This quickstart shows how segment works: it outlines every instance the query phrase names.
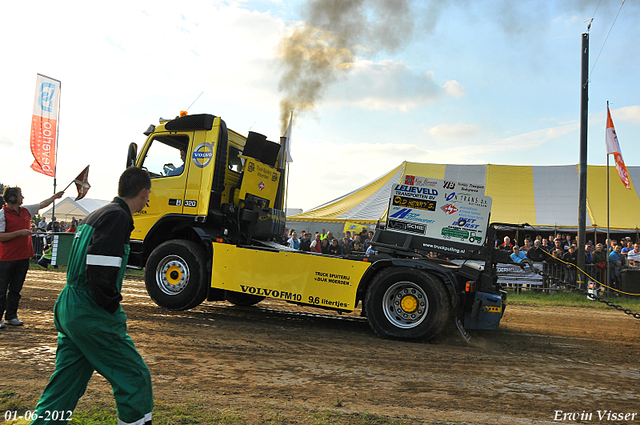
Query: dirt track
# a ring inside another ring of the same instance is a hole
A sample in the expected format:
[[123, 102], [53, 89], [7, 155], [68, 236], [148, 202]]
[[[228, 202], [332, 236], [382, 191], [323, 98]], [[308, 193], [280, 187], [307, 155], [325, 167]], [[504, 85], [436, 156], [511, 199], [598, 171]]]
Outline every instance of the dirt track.
[[[295, 414], [302, 409], [318, 410], [333, 409], [342, 412], [366, 412], [417, 423], [440, 421], [475, 424], [492, 423], [516, 424], [553, 423], [558, 412], [593, 413], [593, 423], [640, 423], [640, 321], [614, 311], [509, 306], [498, 332], [472, 332], [473, 342], [468, 346], [455, 332], [426, 345], [378, 339], [358, 314], [344, 315], [267, 300], [252, 308], [239, 308], [223, 302], [205, 303], [192, 311], [172, 312], [162, 311], [148, 297], [141, 281], [129, 280], [125, 282], [123, 307], [128, 316], [129, 332], [153, 374], [155, 399], [166, 405], [195, 395], [209, 406], [234, 406], [241, 409], [248, 423], [258, 423], [265, 409], [280, 412], [295, 424]], [[64, 284], [64, 274], [32, 270], [27, 277], [19, 314], [26, 326], [0, 330], [0, 363], [1, 389], [37, 397], [53, 369], [56, 341], [52, 310], [57, 295]], [[598, 420], [598, 409], [635, 414], [635, 421]], [[108, 383], [95, 375], [87, 391], [109, 392]]]

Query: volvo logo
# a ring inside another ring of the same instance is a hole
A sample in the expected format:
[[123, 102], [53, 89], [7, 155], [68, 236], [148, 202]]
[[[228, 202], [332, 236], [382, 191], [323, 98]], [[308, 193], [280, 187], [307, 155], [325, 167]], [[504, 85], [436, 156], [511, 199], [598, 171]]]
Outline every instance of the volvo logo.
[[192, 161], [194, 165], [200, 168], [206, 167], [210, 162], [213, 156], [213, 145], [205, 142], [197, 146], [194, 150], [192, 157]]

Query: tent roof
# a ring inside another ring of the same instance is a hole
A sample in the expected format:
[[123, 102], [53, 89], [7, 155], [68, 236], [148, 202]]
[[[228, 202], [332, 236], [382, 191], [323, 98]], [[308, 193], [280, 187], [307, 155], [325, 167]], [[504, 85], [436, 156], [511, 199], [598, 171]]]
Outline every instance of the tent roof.
[[[85, 198], [77, 201], [70, 197], [66, 197], [60, 201], [56, 201], [55, 210], [55, 215], [58, 221], [68, 221], [75, 217], [80, 220], [88, 215], [88, 214], [96, 209], [109, 203], [109, 201], [94, 199], [89, 199]], [[44, 213], [40, 215], [46, 217], [50, 222], [53, 209], [53, 207], [49, 207]]]
[[[352, 221], [364, 223], [373, 223], [386, 220], [386, 214], [391, 188], [403, 180], [404, 175], [411, 175], [476, 184], [485, 186], [485, 194], [493, 199], [491, 221], [518, 224], [528, 223], [540, 228], [577, 228], [579, 199], [579, 165], [543, 166], [471, 165], [436, 164], [404, 162], [399, 166], [368, 184], [332, 201], [299, 214], [287, 218], [288, 221]], [[640, 214], [633, 214], [640, 206], [640, 197], [632, 181], [640, 181], [640, 167], [628, 167], [631, 183], [631, 191], [622, 185], [614, 167], [609, 167], [610, 191], [610, 229], [634, 229], [640, 226]], [[588, 166], [587, 178], [587, 227], [607, 228], [607, 166]]]

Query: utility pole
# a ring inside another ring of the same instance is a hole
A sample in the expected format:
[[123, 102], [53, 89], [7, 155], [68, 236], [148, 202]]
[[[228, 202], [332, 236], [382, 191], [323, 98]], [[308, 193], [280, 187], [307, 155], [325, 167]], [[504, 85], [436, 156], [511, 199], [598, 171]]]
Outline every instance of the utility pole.
[[[580, 123], [580, 152], [579, 175], [579, 215], [578, 219], [577, 252], [578, 257], [577, 264], [580, 270], [585, 270], [585, 252], [584, 248], [586, 243], [586, 210], [587, 188], [587, 150], [588, 116], [588, 87], [589, 37], [589, 33], [582, 33], [582, 46], [581, 63], [582, 67], [581, 76], [581, 100]], [[578, 272], [576, 275], [578, 286], [582, 288], [584, 283], [584, 289], [587, 289], [585, 277], [582, 273]]]

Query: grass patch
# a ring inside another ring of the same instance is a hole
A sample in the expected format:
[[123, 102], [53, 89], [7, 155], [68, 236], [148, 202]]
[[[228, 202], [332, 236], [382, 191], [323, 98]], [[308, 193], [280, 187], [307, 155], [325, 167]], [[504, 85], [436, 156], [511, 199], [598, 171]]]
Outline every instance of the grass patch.
[[[248, 409], [244, 406], [236, 405], [222, 407], [211, 405], [195, 392], [194, 394], [186, 399], [173, 401], [169, 403], [156, 400], [153, 412], [153, 423], [157, 425], [242, 425], [246, 424], [283, 425], [412, 425], [420, 423], [438, 424], [447, 423], [436, 421], [425, 422], [408, 419], [391, 418], [365, 412], [345, 413], [331, 409], [317, 410], [302, 408], [283, 409], [275, 405], [265, 405], [259, 409]], [[74, 425], [115, 425], [117, 421], [117, 411], [112, 394], [108, 391], [89, 391], [80, 401], [69, 424]], [[36, 398], [18, 394], [9, 390], [0, 391], [0, 412], [15, 411], [17, 416], [24, 416], [26, 411], [32, 412], [37, 402]], [[6, 425], [25, 425], [30, 423], [24, 419], [5, 421]]]
[[128, 277], [134, 277], [138, 278], [140, 277], [144, 277], [144, 269], [137, 269], [127, 268], [126, 272], [125, 273], [125, 278]]
[[243, 424], [245, 423], [240, 414], [241, 408], [231, 408], [219, 409], [209, 406], [197, 396], [193, 396], [195, 397], [177, 405], [156, 401], [153, 413], [153, 424], [170, 425], [209, 424], [222, 424], [226, 425]]
[[[66, 274], [67, 270], [67, 266], [58, 266], [58, 268], [54, 268], [54, 266], [48, 265], [50, 266], [46, 269], [39, 265], [36, 260], [30, 258], [29, 270], [39, 270], [43, 271], [46, 270], [50, 272], [57, 273], [62, 273]], [[125, 274], [125, 278], [129, 277], [136, 278], [144, 277], [144, 270], [135, 269], [127, 268]]]
[[39, 265], [35, 259], [30, 259], [29, 266], [29, 270], [43, 270], [41, 271], [47, 270], [52, 272], [61, 273], [66, 273], [68, 267], [64, 266], [58, 266], [58, 268], [54, 268], [54, 266], [49, 265], [47, 269]]
[[68, 424], [75, 425], [90, 425], [117, 424], [117, 412], [115, 407], [100, 407], [94, 406], [87, 410], [77, 409], [74, 411], [72, 419]]
[[375, 414], [365, 413], [356, 413], [348, 414], [331, 411], [324, 411], [320, 412], [309, 412], [311, 422], [302, 422], [311, 425], [407, 425], [414, 424], [417, 422], [411, 421], [411, 422], [383, 417]]
[[[580, 294], [573, 292], [559, 291], [551, 294], [534, 291], [522, 291], [518, 294], [510, 291], [507, 300], [507, 304], [531, 306], [554, 306], [577, 307], [582, 307], [602, 309], [612, 309], [604, 303], [588, 299], [586, 295]], [[640, 312], [640, 298], [629, 298], [614, 296], [602, 296], [600, 293], [599, 296], [613, 303], [635, 312]]]
[[12, 391], [8, 390], [2, 390], [0, 393], [0, 412], [4, 413], [8, 411], [17, 411], [24, 414], [24, 411], [33, 409], [34, 405], [34, 400], [26, 398]]

